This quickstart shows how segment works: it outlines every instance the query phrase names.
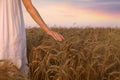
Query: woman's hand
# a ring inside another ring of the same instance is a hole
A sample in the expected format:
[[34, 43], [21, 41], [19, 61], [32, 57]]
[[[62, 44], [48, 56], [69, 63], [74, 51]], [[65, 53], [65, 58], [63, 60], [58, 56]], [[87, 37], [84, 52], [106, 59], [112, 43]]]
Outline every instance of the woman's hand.
[[60, 34], [54, 31], [48, 30], [50, 31], [45, 32], [49, 35], [52, 36], [55, 40], [59, 41], [63, 41], [64, 39], [64, 37]]
[[53, 37], [54, 39], [58, 41], [62, 41], [64, 38], [62, 35], [56, 32], [49, 30], [49, 29], [45, 23], [40, 15], [37, 10], [32, 4], [31, 0], [22, 0], [24, 5], [26, 9], [29, 13], [30, 15], [34, 20], [35, 22], [36, 20], [36, 23], [40, 25], [43, 30], [49, 35]]

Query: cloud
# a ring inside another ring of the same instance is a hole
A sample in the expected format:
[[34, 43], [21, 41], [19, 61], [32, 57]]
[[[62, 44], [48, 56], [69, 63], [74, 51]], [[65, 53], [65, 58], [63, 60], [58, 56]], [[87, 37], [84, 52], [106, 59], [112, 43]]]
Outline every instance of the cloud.
[[101, 11], [107, 13], [116, 14], [120, 14], [120, 0], [42, 0], [44, 1], [41, 0], [41, 2], [47, 2], [49, 4], [54, 4], [52, 5], [59, 3], [68, 5], [68, 4], [73, 6], [77, 8], [81, 8], [96, 11]]
[[72, 5], [75, 7], [79, 8], [88, 9], [86, 10], [100, 11], [107, 13], [116, 14], [120, 14], [120, 0], [83, 0], [85, 1], [81, 0], [73, 0], [75, 1], [71, 0], [72, 1], [71, 4]]
[[[117, 13], [120, 13], [120, 1], [118, 0], [104, 0], [106, 1], [102, 0], [33, 0], [33, 5], [34, 3], [36, 7], [47, 24], [55, 24], [59, 25], [63, 24], [68, 25], [73, 25], [71, 24], [76, 23], [80, 25], [99, 25], [97, 26], [104, 25], [120, 25], [119, 22], [120, 24], [120, 14]], [[32, 22], [34, 22], [30, 17], [26, 11], [24, 11], [25, 20], [27, 24], [37, 24]], [[119, 16], [118, 18], [114, 17], [114, 14]], [[111, 14], [113, 15], [108, 15]]]
[[93, 0], [91, 1], [100, 2], [120, 2], [120, 0]]

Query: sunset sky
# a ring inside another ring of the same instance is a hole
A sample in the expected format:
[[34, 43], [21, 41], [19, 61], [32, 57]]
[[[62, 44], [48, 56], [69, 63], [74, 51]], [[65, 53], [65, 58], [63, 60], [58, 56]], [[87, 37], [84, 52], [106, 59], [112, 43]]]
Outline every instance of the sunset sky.
[[[42, 17], [48, 26], [54, 26], [52, 25], [63, 26], [63, 27], [65, 26], [69, 27], [74, 26], [84, 27], [88, 26], [95, 27], [120, 27], [120, 0], [32, 0], [33, 3], [36, 8], [39, 12]], [[24, 8], [23, 6], [23, 11], [24, 15], [25, 23], [28, 27], [30, 25], [34, 26], [38, 26], [32, 19]]]

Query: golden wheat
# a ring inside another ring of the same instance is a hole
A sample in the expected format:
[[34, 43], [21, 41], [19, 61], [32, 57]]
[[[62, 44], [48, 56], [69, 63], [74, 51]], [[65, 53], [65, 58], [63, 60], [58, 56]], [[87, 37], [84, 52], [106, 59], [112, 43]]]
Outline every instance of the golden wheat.
[[[83, 29], [75, 28], [66, 29], [68, 28], [63, 28], [57, 29], [59, 28], [53, 28], [53, 30], [54, 30], [61, 33], [65, 38], [65, 41], [61, 42], [57, 42], [52, 39], [45, 34], [39, 29], [28, 29], [27, 32], [27, 37], [30, 39], [27, 39], [28, 43], [28, 47], [29, 47], [28, 51], [28, 55], [29, 63], [30, 73], [32, 80], [116, 80], [120, 79], [120, 67], [120, 49], [119, 51], [120, 46], [118, 45], [120, 42], [120, 29], [116, 29], [106, 28], [108, 29], [102, 28], [96, 28], [98, 29], [90, 28]], [[39, 38], [37, 37], [40, 36]], [[36, 43], [39, 42], [38, 44]], [[31, 35], [32, 33], [32, 37]], [[34, 37], [34, 41], [33, 39]]]

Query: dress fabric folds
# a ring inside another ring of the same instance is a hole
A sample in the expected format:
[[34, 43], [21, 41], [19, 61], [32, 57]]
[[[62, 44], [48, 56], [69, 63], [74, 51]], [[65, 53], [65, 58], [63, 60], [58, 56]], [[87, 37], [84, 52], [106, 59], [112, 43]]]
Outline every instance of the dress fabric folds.
[[23, 16], [21, 4], [21, 0], [0, 0], [0, 60], [8, 60], [12, 61], [14, 65], [16, 65], [19, 69], [23, 69], [25, 72], [27, 69], [27, 65], [26, 48], [26, 37], [25, 28]]

